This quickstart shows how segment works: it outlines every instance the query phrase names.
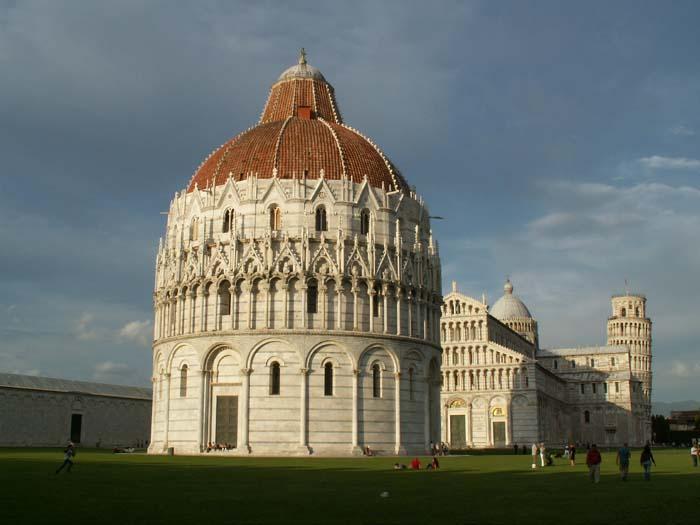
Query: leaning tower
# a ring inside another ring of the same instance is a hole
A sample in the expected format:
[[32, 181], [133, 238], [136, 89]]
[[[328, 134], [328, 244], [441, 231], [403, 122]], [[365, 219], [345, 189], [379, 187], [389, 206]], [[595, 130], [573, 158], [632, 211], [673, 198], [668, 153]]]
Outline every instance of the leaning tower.
[[608, 321], [607, 332], [609, 345], [628, 345], [630, 352], [630, 368], [633, 380], [641, 383], [644, 414], [643, 430], [645, 440], [651, 437], [651, 425], [650, 420], [651, 412], [652, 374], [652, 322], [646, 315], [646, 299], [644, 295], [627, 293], [623, 295], [613, 295], [612, 300], [612, 314]]

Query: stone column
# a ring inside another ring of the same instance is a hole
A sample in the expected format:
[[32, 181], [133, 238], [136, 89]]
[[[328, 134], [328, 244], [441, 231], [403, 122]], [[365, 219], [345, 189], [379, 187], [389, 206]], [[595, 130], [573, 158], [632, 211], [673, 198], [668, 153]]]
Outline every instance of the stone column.
[[264, 281], [260, 281], [259, 288], [259, 292], [263, 295], [265, 306], [265, 328], [270, 328], [270, 303], [269, 282]]
[[166, 383], [166, 392], [164, 414], [163, 437], [163, 451], [166, 451], [168, 447], [169, 420], [170, 390], [170, 383], [171, 373], [165, 373], [164, 375]]
[[395, 294], [396, 300], [396, 335], [401, 335], [401, 320], [402, 298], [402, 292], [400, 287], [397, 287], [396, 296]]
[[205, 448], [205, 428], [207, 424], [206, 409], [207, 387], [207, 381], [208, 371], [202, 369], [201, 373], [200, 384], [200, 393], [199, 420], [199, 432], [198, 441], [199, 451], [202, 452]]
[[407, 332], [409, 337], [413, 337], [413, 318], [414, 298], [413, 293], [409, 291], [408, 296], [408, 328]]
[[202, 300], [200, 316], [200, 331], [204, 331], [208, 328], [207, 325], [208, 307], [209, 309], [208, 300], [209, 294], [205, 289], [202, 293]]
[[359, 389], [360, 371], [356, 369], [353, 370], [352, 385], [352, 450], [353, 454], [361, 453], [359, 446]]
[[214, 321], [212, 329], [217, 331], [221, 329], [221, 316], [220, 307], [221, 299], [220, 295], [221, 293], [218, 285], [214, 292], [215, 301], [214, 310]]
[[299, 442], [300, 446], [308, 451], [308, 379], [309, 369], [305, 368], [300, 368], [301, 380], [300, 413], [300, 429]]
[[422, 329], [423, 329], [422, 312], [422, 299], [419, 294], [415, 301], [416, 309], [416, 332], [415, 336], [419, 338], [423, 336]]
[[154, 437], [156, 433], [156, 415], [158, 406], [161, 400], [157, 396], [157, 385], [158, 377], [151, 377], [152, 385], [152, 406], [151, 427], [151, 431], [149, 445], [149, 450], [155, 441]]
[[507, 413], [506, 424], [507, 428], [506, 433], [506, 445], [509, 446], [513, 443], [512, 420], [512, 413], [511, 406], [512, 408], [511, 400], [508, 400], [507, 405]]
[[341, 330], [343, 327], [343, 317], [344, 313], [342, 309], [343, 287], [342, 279], [338, 278], [336, 281], [336, 298], [337, 304], [336, 313], [337, 311], [336, 320], [336, 329]]
[[284, 317], [283, 328], [290, 328], [289, 319], [289, 298], [291, 282], [287, 281], [286, 280], [284, 288], [284, 303], [283, 307], [284, 313]]
[[359, 331], [358, 322], [358, 289], [355, 282], [353, 283], [351, 291], [352, 291], [353, 295], [354, 306], [353, 311], [353, 331]]
[[371, 287], [372, 288], [368, 287], [369, 307], [369, 331], [371, 334], [374, 330], [374, 298], [377, 292], [374, 288], [373, 283]]
[[467, 407], [467, 422], [466, 420], [467, 426], [467, 440], [469, 447], [473, 447], [473, 436], [472, 413], [472, 407], [470, 402]]
[[327, 288], [325, 283], [318, 286], [319, 297], [317, 301], [320, 300], [321, 306], [321, 329], [325, 330], [328, 329], [327, 292]]
[[431, 409], [430, 405], [431, 393], [432, 384], [430, 378], [425, 378], [426, 389], [424, 395], [424, 444], [425, 450], [429, 449], [431, 438], [431, 420], [430, 413]]
[[250, 375], [252, 372], [252, 368], [244, 368], [240, 370], [242, 376], [241, 405], [239, 417], [240, 427], [240, 441], [239, 448], [246, 453], [250, 453], [249, 438], [249, 407]]
[[383, 332], [388, 334], [388, 322], [389, 318], [388, 311], [388, 289], [387, 285], [382, 286], [383, 302]]
[[395, 452], [397, 455], [405, 453], [405, 449], [402, 445], [401, 438], [401, 372], [395, 372], [394, 376], [395, 380]]
[[232, 281], [229, 289], [230, 293], [230, 328], [231, 330], [235, 329], [236, 325], [236, 320], [239, 306], [238, 303], [236, 289], [238, 284], [234, 281]]
[[305, 282], [301, 285], [301, 308], [302, 326], [304, 329], [308, 329], [307, 322], [307, 309], [306, 305], [307, 297], [307, 286]]

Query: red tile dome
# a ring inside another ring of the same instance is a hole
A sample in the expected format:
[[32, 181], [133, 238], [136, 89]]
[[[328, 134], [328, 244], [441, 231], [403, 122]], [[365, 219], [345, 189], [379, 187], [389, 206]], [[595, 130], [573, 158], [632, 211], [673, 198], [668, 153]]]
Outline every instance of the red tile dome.
[[306, 177], [310, 179], [320, 178], [322, 169], [326, 179], [348, 179], [360, 183], [366, 178], [371, 185], [388, 190], [404, 190], [408, 187], [401, 175], [380, 149], [369, 139], [357, 131], [343, 124], [332, 87], [318, 70], [308, 65], [303, 51], [298, 64], [286, 70], [272, 87], [258, 125], [240, 134], [217, 149], [201, 164], [190, 181], [187, 191], [222, 184], [231, 176], [236, 181], [242, 180], [252, 173], [259, 178], [272, 178], [276, 172], [277, 178], [288, 179]]

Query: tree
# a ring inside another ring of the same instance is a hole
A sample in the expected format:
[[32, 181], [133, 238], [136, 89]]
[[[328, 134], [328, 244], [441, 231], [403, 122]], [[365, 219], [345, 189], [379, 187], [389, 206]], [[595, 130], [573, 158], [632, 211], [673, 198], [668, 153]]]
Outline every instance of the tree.
[[670, 442], [670, 426], [668, 421], [665, 416], [661, 415], [653, 415], [652, 418], [652, 434], [656, 443], [666, 443]]

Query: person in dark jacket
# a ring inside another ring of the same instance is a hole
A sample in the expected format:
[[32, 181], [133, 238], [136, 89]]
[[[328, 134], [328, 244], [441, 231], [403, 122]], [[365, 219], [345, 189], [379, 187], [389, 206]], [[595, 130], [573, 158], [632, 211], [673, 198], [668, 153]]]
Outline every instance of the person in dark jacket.
[[644, 481], [650, 481], [651, 473], [651, 468], [652, 464], [656, 466], [655, 460], [652, 453], [651, 448], [649, 442], [645, 445], [640, 457], [640, 463], [644, 470]]
[[70, 473], [73, 465], [73, 459], [75, 455], [75, 451], [74, 446], [71, 441], [64, 450], [64, 461], [61, 465], [54, 473], [59, 474], [64, 467], [68, 467], [67, 468], [66, 472]]

